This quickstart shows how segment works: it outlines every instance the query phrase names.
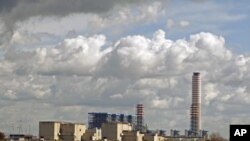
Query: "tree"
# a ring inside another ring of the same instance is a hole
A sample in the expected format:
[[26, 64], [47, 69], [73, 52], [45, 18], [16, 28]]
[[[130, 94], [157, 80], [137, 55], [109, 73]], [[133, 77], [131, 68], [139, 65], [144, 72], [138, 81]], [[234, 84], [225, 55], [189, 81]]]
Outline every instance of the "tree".
[[0, 132], [0, 140], [4, 140], [5, 138], [5, 134], [2, 132]]
[[220, 134], [216, 133], [212, 133], [210, 136], [210, 141], [229, 141], [227, 139], [223, 138]]

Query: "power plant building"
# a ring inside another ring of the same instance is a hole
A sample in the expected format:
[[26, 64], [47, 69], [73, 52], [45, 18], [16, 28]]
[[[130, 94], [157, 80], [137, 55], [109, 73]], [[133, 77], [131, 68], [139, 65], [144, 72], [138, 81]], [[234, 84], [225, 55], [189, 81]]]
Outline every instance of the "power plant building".
[[81, 141], [100, 141], [102, 138], [102, 133], [101, 129], [95, 128], [93, 129], [87, 129], [85, 133], [83, 134], [82, 139]]
[[122, 133], [125, 131], [132, 131], [132, 126], [130, 124], [126, 123], [112, 122], [107, 122], [109, 123], [104, 123], [101, 128], [102, 132], [102, 135], [103, 139], [107, 139], [113, 141], [122, 141]]
[[135, 117], [131, 115], [117, 114], [101, 113], [88, 113], [88, 128], [90, 129], [97, 128], [101, 128], [103, 123], [113, 122], [117, 122], [128, 123], [132, 125], [133, 126], [135, 126], [136, 122], [136, 118]]
[[48, 141], [81, 141], [81, 138], [84, 133], [85, 133], [86, 127], [84, 124], [78, 123], [61, 122], [47, 121], [42, 121], [44, 122], [39, 122], [39, 137], [41, 140]]

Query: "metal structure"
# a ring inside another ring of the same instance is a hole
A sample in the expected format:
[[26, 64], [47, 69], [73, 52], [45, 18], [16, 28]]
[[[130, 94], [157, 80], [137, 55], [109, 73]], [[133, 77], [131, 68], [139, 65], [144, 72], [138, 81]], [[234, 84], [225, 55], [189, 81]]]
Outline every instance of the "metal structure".
[[135, 117], [131, 115], [117, 114], [101, 113], [88, 113], [88, 128], [90, 129], [97, 128], [101, 128], [101, 127], [103, 123], [112, 122], [118, 122], [129, 123], [134, 127], [136, 122], [136, 118]]
[[192, 78], [192, 99], [191, 112], [190, 114], [191, 118], [190, 131], [191, 131], [193, 135], [197, 136], [199, 133], [201, 129], [201, 77], [199, 72], [194, 72]]
[[137, 122], [136, 129], [140, 131], [143, 131], [144, 129], [144, 105], [142, 104], [137, 104], [136, 109]]

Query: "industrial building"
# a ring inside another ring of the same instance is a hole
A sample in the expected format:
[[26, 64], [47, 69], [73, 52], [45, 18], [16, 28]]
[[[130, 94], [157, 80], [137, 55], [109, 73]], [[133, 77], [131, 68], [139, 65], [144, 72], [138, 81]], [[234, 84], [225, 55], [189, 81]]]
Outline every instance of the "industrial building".
[[122, 135], [123, 131], [132, 131], [132, 126], [130, 124], [126, 123], [112, 122], [108, 122], [110, 123], [104, 123], [101, 128], [102, 132], [102, 135], [103, 139], [107, 139], [117, 141], [122, 141]]
[[44, 122], [39, 122], [39, 137], [41, 140], [48, 141], [60, 141], [58, 140], [67, 141], [81, 141], [81, 138], [83, 134], [84, 134], [86, 129], [86, 125], [79, 123], [60, 122], [48, 121], [42, 121]]
[[61, 123], [60, 134], [60, 139], [66, 141], [81, 141], [81, 138], [84, 133], [85, 133], [86, 127], [84, 124], [76, 123], [63, 123], [62, 125]]
[[144, 134], [143, 134], [138, 131], [124, 131], [122, 135], [122, 141], [143, 141], [143, 138]]
[[46, 121], [48, 122], [40, 122], [39, 125], [39, 134], [40, 140], [47, 141], [164, 141], [165, 137], [158, 136], [158, 134], [153, 133], [141, 133], [143, 132], [133, 130], [131, 125], [130, 123], [112, 122], [103, 123], [101, 129], [96, 128], [94, 129], [86, 129], [85, 125], [76, 123], [60, 122]]
[[92, 129], [87, 129], [85, 133], [84, 133], [82, 137], [82, 141], [97, 141], [102, 139], [102, 132], [101, 131], [103, 130], [96, 128]]
[[107, 139], [111, 141], [166, 141], [166, 138], [162, 136], [160, 136], [156, 133], [147, 133], [134, 130], [133, 130], [131, 125], [127, 123], [111, 122], [107, 123], [104, 123], [101, 129], [102, 131], [102, 135], [103, 135], [102, 139]]
[[58, 140], [60, 139], [59, 134], [60, 136], [60, 128], [61, 122], [39, 122], [39, 138], [50, 141], [51, 140], [56, 141], [54, 140]]
[[97, 128], [101, 128], [103, 123], [112, 122], [116, 122], [129, 123], [134, 127], [136, 123], [136, 117], [131, 115], [117, 114], [101, 113], [88, 113], [88, 128], [90, 129]]

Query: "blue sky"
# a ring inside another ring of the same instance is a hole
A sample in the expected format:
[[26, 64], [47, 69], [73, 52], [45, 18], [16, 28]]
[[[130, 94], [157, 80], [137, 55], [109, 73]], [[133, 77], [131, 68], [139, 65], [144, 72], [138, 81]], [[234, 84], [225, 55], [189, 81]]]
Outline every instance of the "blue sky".
[[[248, 26], [249, 20], [248, 12], [250, 12], [249, 3], [248, 1], [239, 1], [237, 2], [228, 0], [230, 1], [202, 1], [198, 2], [182, 1], [171, 1], [167, 2], [166, 10], [164, 15], [159, 17], [155, 22], [148, 24], [140, 24], [131, 28], [129, 32], [123, 34], [138, 34], [149, 35], [153, 32], [158, 29], [162, 29], [166, 30], [168, 38], [176, 40], [177, 39], [187, 37], [191, 34], [202, 32], [210, 32], [214, 33], [218, 35], [222, 35], [226, 40], [229, 48], [235, 51], [240, 53], [249, 52], [248, 42], [249, 30]], [[171, 19], [177, 22], [184, 20], [190, 22], [190, 26], [185, 28], [176, 27], [172, 29], [167, 28], [167, 19]]]

